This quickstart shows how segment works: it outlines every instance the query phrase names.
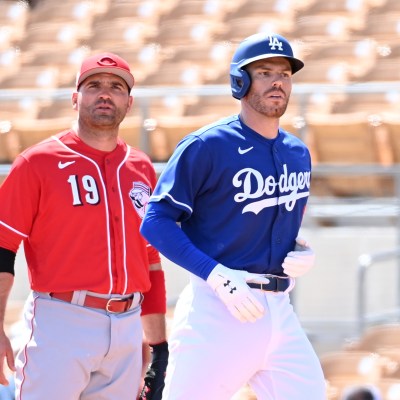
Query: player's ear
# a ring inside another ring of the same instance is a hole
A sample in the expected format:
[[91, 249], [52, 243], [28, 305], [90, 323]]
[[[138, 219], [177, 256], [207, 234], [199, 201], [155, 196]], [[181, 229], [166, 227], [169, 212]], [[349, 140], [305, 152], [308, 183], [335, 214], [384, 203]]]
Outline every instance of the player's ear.
[[77, 110], [77, 105], [78, 95], [77, 93], [73, 93], [72, 96], [72, 106], [74, 110]]
[[131, 109], [133, 105], [134, 101], [134, 100], [133, 96], [130, 96], [128, 104], [127, 112], [129, 112]]

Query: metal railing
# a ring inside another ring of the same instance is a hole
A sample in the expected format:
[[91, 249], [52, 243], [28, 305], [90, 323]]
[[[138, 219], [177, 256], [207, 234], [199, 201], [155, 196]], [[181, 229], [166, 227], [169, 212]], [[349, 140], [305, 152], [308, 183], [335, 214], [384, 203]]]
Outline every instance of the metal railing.
[[[396, 249], [360, 255], [358, 259], [357, 278], [357, 325], [358, 335], [361, 336], [365, 329], [369, 319], [367, 313], [366, 306], [367, 296], [366, 281], [367, 273], [371, 267], [375, 266], [379, 263], [386, 261], [395, 260], [397, 259], [397, 270], [400, 277], [400, 247], [396, 248]], [[400, 280], [398, 277], [397, 286], [397, 302], [395, 310], [390, 313], [400, 318]], [[381, 313], [380, 317], [381, 319], [384, 313]]]

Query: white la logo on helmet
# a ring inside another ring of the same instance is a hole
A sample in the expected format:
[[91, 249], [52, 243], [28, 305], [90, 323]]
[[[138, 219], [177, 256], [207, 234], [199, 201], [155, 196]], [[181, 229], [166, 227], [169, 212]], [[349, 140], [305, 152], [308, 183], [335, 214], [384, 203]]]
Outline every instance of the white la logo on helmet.
[[279, 51], [283, 51], [282, 45], [283, 45], [281, 41], [279, 41], [277, 37], [273, 36], [269, 36], [269, 45], [271, 49], [272, 50], [276, 50], [276, 48], [277, 46]]

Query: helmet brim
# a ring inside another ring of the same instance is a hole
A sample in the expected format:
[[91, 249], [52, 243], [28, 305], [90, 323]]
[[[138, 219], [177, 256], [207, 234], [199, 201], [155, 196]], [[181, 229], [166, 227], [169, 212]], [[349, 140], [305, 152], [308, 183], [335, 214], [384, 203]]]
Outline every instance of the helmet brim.
[[280, 57], [285, 58], [289, 61], [290, 65], [291, 63], [292, 74], [294, 74], [300, 70], [304, 67], [304, 62], [299, 59], [292, 57], [284, 55], [272, 54], [262, 54], [255, 57], [244, 60], [243, 61], [238, 63], [237, 67], [242, 68], [254, 62], [263, 59]]

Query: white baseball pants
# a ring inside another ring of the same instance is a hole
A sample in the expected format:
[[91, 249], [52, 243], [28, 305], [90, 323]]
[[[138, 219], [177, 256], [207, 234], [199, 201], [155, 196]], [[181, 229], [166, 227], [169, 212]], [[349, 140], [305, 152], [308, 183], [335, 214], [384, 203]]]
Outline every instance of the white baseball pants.
[[325, 400], [325, 382], [320, 363], [294, 312], [287, 293], [275, 293], [252, 289], [254, 293], [266, 309], [265, 316], [256, 322], [242, 323], [234, 318], [206, 282], [192, 275], [190, 283], [181, 294], [176, 306], [172, 329], [169, 340], [170, 356], [166, 376], [166, 383], [162, 400], [229, 400], [242, 387], [248, 382], [260, 400]]
[[24, 313], [27, 334], [26, 345], [21, 348], [16, 361], [16, 400], [113, 400], [134, 399], [139, 389], [142, 359], [142, 328], [140, 316], [140, 305], [127, 312], [119, 314], [109, 314], [105, 311], [83, 307], [47, 297], [33, 292], [26, 302]]

